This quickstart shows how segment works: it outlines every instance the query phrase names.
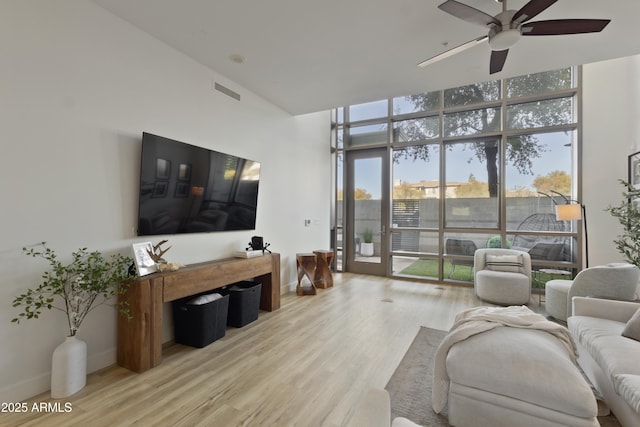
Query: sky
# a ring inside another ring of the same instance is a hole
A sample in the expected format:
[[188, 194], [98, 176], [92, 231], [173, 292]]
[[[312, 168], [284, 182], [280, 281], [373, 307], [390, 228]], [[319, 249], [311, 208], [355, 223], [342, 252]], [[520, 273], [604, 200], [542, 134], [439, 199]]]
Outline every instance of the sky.
[[[544, 147], [539, 158], [532, 159], [532, 174], [521, 174], [513, 166], [508, 164], [506, 169], [507, 189], [522, 188], [533, 189], [532, 182], [538, 176], [544, 176], [553, 171], [560, 170], [572, 175], [572, 152], [570, 145], [573, 141], [573, 133], [555, 132], [536, 135], [540, 145]], [[472, 173], [478, 181], [487, 182], [487, 176], [486, 165], [480, 162], [475, 156], [473, 150], [463, 150], [454, 147], [454, 151], [447, 151], [447, 182], [467, 182]], [[437, 181], [439, 176], [437, 152], [432, 152], [433, 156], [428, 163], [422, 160], [403, 159], [398, 163], [394, 163], [392, 180], [397, 181], [415, 183], [422, 181]], [[374, 199], [380, 199], [380, 176], [374, 163], [360, 161], [364, 168], [356, 178], [356, 188], [366, 189]], [[388, 115], [389, 104], [387, 100], [382, 100], [350, 107], [350, 121], [384, 117]], [[398, 97], [393, 100], [394, 115], [415, 112], [415, 105], [404, 97]], [[374, 125], [358, 129], [364, 132], [376, 132]], [[386, 131], [386, 124], [379, 130]]]
[[[533, 189], [532, 182], [538, 176], [544, 176], [555, 170], [563, 170], [571, 175], [571, 148], [564, 145], [571, 142], [571, 134], [555, 133], [537, 135], [540, 144], [544, 145], [546, 149], [540, 157], [532, 160], [533, 175], [526, 175], [518, 173], [513, 166], [507, 165], [507, 188], [521, 187]], [[477, 180], [487, 182], [486, 165], [477, 160], [473, 151], [465, 150], [466, 151], [449, 152], [447, 167], [447, 180], [451, 182], [467, 182], [471, 173], [475, 176]], [[416, 183], [422, 181], [433, 181], [438, 180], [438, 158], [434, 158], [427, 164], [421, 160], [413, 161], [412, 159], [402, 160], [398, 164], [394, 164], [393, 179], [403, 182]], [[374, 199], [380, 199], [380, 176], [378, 170], [380, 163], [372, 160], [360, 160], [358, 164], [362, 166], [362, 169], [356, 178], [356, 188], [366, 189]]]

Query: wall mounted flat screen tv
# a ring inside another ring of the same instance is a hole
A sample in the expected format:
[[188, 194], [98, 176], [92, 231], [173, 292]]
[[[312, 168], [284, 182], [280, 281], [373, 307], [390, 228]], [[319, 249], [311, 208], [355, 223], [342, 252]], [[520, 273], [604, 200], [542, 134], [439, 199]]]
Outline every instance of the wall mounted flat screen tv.
[[260, 163], [235, 156], [199, 147], [145, 132], [142, 138], [142, 149], [139, 199], [138, 236], [255, 229], [260, 169]]

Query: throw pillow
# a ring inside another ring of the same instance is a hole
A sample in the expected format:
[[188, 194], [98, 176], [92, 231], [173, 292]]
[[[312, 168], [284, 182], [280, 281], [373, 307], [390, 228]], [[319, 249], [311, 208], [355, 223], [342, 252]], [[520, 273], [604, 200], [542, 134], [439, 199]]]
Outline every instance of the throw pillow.
[[622, 332], [622, 336], [633, 339], [640, 342], [640, 309], [638, 309], [630, 319], [627, 323], [625, 327]]
[[509, 272], [523, 272], [524, 268], [524, 264], [522, 255], [496, 255], [486, 254], [486, 265], [487, 269], [494, 271]]

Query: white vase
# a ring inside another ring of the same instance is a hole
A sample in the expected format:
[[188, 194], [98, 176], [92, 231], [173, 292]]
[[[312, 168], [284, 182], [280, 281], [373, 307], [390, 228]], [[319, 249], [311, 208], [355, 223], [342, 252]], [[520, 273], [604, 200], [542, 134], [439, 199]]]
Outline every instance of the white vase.
[[361, 242], [360, 254], [363, 256], [367, 256], [367, 257], [375, 255], [374, 254], [374, 245], [373, 243], [369, 243], [363, 242], [362, 244]]
[[82, 389], [86, 384], [87, 346], [85, 342], [73, 336], [68, 336], [66, 340], [53, 351], [52, 361], [51, 392], [51, 398], [63, 398], [72, 395]]

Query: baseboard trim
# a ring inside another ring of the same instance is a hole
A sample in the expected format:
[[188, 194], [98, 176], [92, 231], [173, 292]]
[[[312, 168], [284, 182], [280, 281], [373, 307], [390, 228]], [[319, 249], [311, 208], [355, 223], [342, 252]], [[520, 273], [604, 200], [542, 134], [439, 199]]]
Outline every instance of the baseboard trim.
[[[51, 373], [50, 371], [16, 384], [11, 385], [0, 389], [0, 401], [5, 402], [21, 402], [30, 399], [49, 391], [51, 386]], [[87, 360], [87, 374], [93, 373], [115, 364], [117, 359], [117, 351], [115, 347], [100, 353], [88, 355]]]

